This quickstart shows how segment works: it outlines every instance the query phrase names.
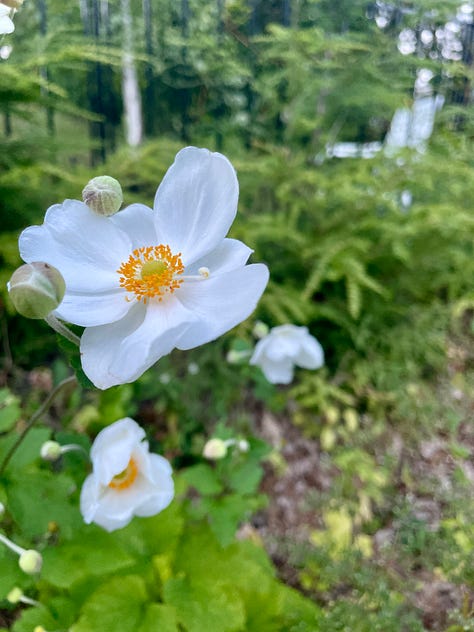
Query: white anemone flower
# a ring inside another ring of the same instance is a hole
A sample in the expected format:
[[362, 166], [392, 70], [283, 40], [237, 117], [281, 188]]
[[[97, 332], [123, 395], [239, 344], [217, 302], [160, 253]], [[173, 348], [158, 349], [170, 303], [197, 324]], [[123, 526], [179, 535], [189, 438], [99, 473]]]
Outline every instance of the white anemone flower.
[[0, 2], [0, 35], [9, 34], [13, 32], [15, 27], [13, 21], [10, 16], [11, 12], [11, 8]]
[[134, 204], [110, 217], [96, 215], [83, 202], [68, 200], [47, 210], [43, 226], [28, 227], [21, 235], [19, 242], [21, 256], [26, 262], [43, 261], [59, 269], [66, 281], [66, 292], [62, 302], [52, 314], [63, 320], [86, 327], [81, 340], [82, 368], [93, 383], [101, 389], [135, 380], [159, 359], [175, 348], [187, 350], [215, 339], [248, 317], [254, 309], [268, 281], [268, 268], [262, 264], [245, 265], [253, 250], [238, 240], [225, 238], [236, 214], [238, 197], [238, 183], [234, 168], [224, 155], [193, 147], [180, 150], [157, 191], [153, 210], [141, 204]]
[[260, 366], [268, 382], [276, 384], [288, 384], [293, 380], [294, 365], [307, 369], [317, 369], [324, 365], [324, 352], [319, 342], [308, 331], [307, 327], [300, 327], [290, 324], [286, 324], [271, 329], [268, 335], [258, 341], [249, 364]]
[[148, 442], [143, 440], [145, 436], [144, 430], [131, 418], [124, 418], [103, 429], [96, 437], [90, 452], [93, 469], [92, 473], [86, 479], [81, 490], [80, 503], [81, 512], [87, 525], [93, 522], [110, 532], [126, 526], [134, 516], [151, 516], [157, 514], [169, 505], [174, 495], [171, 465], [164, 457], [149, 452]]

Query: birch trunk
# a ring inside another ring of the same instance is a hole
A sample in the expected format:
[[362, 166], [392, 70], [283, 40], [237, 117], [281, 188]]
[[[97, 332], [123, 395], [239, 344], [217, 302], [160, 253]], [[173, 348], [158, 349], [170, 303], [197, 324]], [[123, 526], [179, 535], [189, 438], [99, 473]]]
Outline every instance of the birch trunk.
[[132, 17], [130, 7], [130, 0], [121, 0], [121, 5], [123, 36], [122, 90], [125, 126], [125, 136], [127, 144], [133, 147], [137, 146], [141, 143], [143, 131], [141, 104], [141, 99], [135, 63], [133, 53], [133, 32]]

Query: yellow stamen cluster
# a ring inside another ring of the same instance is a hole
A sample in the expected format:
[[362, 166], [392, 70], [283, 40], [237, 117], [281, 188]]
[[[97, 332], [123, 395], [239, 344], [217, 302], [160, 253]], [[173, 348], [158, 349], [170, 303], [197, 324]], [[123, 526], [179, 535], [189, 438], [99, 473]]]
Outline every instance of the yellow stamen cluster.
[[163, 296], [167, 293], [172, 293], [182, 284], [182, 279], [175, 278], [183, 273], [184, 269], [180, 253], [173, 255], [168, 245], [161, 244], [157, 246], [142, 247], [134, 250], [127, 261], [123, 263], [117, 271], [120, 275], [120, 286], [134, 294], [137, 300], [142, 300], [146, 303], [148, 299], [156, 297], [161, 301]]
[[108, 485], [111, 488], [117, 490], [123, 490], [129, 488], [135, 481], [137, 477], [138, 473], [138, 468], [135, 460], [131, 458], [126, 468], [112, 479]]

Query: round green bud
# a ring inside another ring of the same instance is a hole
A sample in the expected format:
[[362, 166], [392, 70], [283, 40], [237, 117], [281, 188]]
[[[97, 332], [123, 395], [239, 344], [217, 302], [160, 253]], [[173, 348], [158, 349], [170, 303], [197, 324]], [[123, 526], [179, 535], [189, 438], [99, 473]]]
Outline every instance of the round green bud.
[[205, 444], [203, 452], [203, 456], [208, 459], [213, 460], [217, 460], [221, 459], [225, 457], [227, 453], [227, 447], [226, 442], [218, 438], [211, 439]]
[[83, 190], [82, 195], [84, 203], [97, 214], [105, 216], [110, 216], [116, 213], [121, 207], [123, 200], [123, 196], [120, 183], [115, 179], [109, 176], [99, 176], [90, 180]]
[[41, 262], [33, 262], [22, 266], [15, 271], [7, 285], [10, 297], [17, 311], [25, 317], [33, 319], [42, 319], [48, 316], [53, 310], [57, 308], [63, 299], [66, 287], [64, 279], [59, 271], [51, 265]]
[[23, 592], [19, 587], [15, 587], [7, 594], [6, 599], [12, 604], [18, 604], [21, 600], [23, 596]]
[[41, 555], [38, 551], [30, 549], [31, 550], [25, 550], [20, 556], [19, 561], [19, 565], [22, 571], [28, 574], [36, 574], [40, 572], [42, 567], [43, 560]]
[[267, 325], [261, 321], [257, 321], [254, 326], [253, 330], [253, 334], [256, 338], [261, 339], [268, 335], [269, 331], [269, 329], [268, 325]]
[[41, 458], [48, 461], [54, 461], [58, 460], [62, 453], [61, 446], [58, 442], [50, 440], [44, 443], [41, 447], [40, 452]]

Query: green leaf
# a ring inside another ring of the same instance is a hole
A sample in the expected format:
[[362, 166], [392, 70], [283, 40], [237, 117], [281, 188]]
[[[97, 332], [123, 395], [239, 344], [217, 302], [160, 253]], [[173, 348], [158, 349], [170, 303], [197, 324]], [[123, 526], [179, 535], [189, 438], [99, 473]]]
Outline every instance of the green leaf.
[[9, 509], [16, 522], [22, 526], [23, 535], [28, 538], [33, 538], [45, 534], [48, 530], [48, 524], [53, 521], [57, 523], [62, 533], [71, 535], [82, 522], [76, 500], [72, 501], [71, 494], [75, 491], [76, 486], [73, 480], [65, 474], [55, 474], [49, 471], [36, 469], [32, 471], [23, 471], [20, 476], [11, 481], [7, 488]]
[[263, 474], [263, 469], [253, 460], [249, 459], [233, 466], [228, 476], [228, 485], [236, 492], [243, 494], [254, 494], [257, 490]]
[[0, 432], [4, 432], [11, 429], [19, 418], [21, 414], [21, 410], [19, 404], [19, 399], [15, 396], [7, 389], [5, 388], [0, 389]]
[[70, 627], [70, 632], [129, 632], [140, 629], [142, 618], [143, 607], [147, 600], [146, 587], [143, 579], [135, 575], [112, 578], [99, 587], [84, 604], [78, 621]]
[[203, 495], [213, 495], [218, 494], [224, 489], [214, 469], [210, 465], [203, 463], [188, 467], [182, 474], [182, 477], [190, 486], [194, 488]]
[[147, 607], [144, 619], [137, 632], [179, 632], [177, 617], [176, 611], [174, 607], [168, 605], [153, 603]]
[[245, 623], [245, 614], [243, 602], [232, 588], [231, 582], [227, 585], [216, 582], [207, 585], [199, 582], [194, 582], [184, 578], [174, 578], [165, 583], [164, 590], [164, 598], [165, 602], [174, 606], [176, 610], [178, 619], [188, 632], [202, 632], [206, 630], [215, 630], [221, 632], [236, 632], [242, 630]]
[[[40, 449], [43, 443], [50, 438], [51, 431], [45, 428], [32, 428], [14, 454], [8, 465], [6, 472], [13, 470], [19, 470], [40, 459]], [[0, 440], [0, 463], [18, 437], [17, 433], [12, 433]]]
[[203, 503], [207, 507], [210, 526], [213, 532], [223, 547], [232, 542], [239, 524], [245, 520], [250, 512], [249, 500], [244, 498], [239, 494], [230, 494], [224, 497], [216, 499], [203, 499]]
[[2, 544], [0, 550], [0, 566], [1, 570], [0, 575], [0, 600], [5, 598], [12, 588], [21, 584], [25, 580], [25, 576], [18, 566], [18, 555], [17, 555], [8, 549]]
[[46, 630], [57, 630], [57, 622], [49, 611], [44, 605], [34, 607], [29, 607], [23, 610], [20, 617], [13, 626], [12, 632], [32, 632], [36, 626], [41, 626]]
[[86, 579], [91, 576], [104, 576], [109, 573], [114, 573], [130, 567], [135, 563], [135, 559], [124, 550], [117, 542], [114, 536], [101, 530], [97, 526], [85, 527], [76, 540], [56, 547], [48, 547], [43, 554], [43, 566], [42, 577], [52, 584], [62, 588], [69, 588], [76, 582]]

